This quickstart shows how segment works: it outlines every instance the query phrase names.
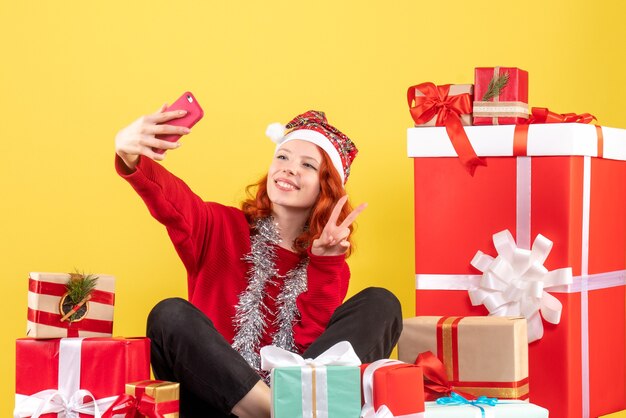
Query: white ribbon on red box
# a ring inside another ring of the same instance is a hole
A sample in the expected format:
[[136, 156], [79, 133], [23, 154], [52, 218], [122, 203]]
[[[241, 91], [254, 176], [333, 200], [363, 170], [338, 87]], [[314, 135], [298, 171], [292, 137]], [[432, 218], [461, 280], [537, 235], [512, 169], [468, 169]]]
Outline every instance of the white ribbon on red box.
[[361, 412], [361, 418], [424, 418], [424, 412], [417, 413], [399, 416], [395, 417], [386, 405], [381, 405], [376, 411], [375, 409], [373, 397], [374, 383], [374, 372], [380, 368], [392, 365], [401, 364], [407, 364], [398, 360], [382, 359], [369, 364], [366, 368], [363, 374], [363, 389], [364, 405]]
[[[114, 396], [101, 399], [96, 399], [88, 390], [80, 389], [81, 354], [83, 338], [62, 338], [59, 345], [58, 384], [57, 389], [44, 390], [29, 396], [16, 394], [16, 406], [14, 410], [14, 418], [24, 418], [28, 417], [37, 418], [45, 414], [56, 413], [58, 418], [79, 418], [79, 414], [91, 415], [97, 418], [101, 418], [103, 413], [117, 400], [118, 396]], [[122, 418], [126, 415], [113, 415], [113, 418]], [[85, 398], [92, 399], [85, 403]]]
[[[595, 127], [582, 124], [541, 124], [533, 126], [537, 134], [547, 134], [545, 138], [535, 134], [536, 144], [541, 150], [532, 153], [529, 130], [529, 155], [583, 155], [583, 161], [581, 267], [581, 275], [576, 277], [573, 284], [552, 287], [551, 292], [572, 293], [580, 293], [581, 323], [581, 390], [582, 418], [590, 418], [589, 357], [589, 324], [588, 291], [626, 285], [626, 270], [612, 271], [590, 275], [588, 270], [589, 254], [589, 235], [591, 192], [591, 156], [598, 155], [592, 149], [597, 147], [597, 135], [584, 131]], [[516, 157], [517, 165], [516, 233], [518, 245], [522, 248], [530, 248], [531, 202], [531, 157]], [[469, 290], [479, 285], [482, 275], [450, 275], [416, 274], [416, 289], [445, 290]], [[513, 125], [504, 125], [497, 127], [470, 127], [474, 128], [498, 128], [473, 131], [479, 143], [484, 140], [485, 152], [477, 150], [469, 130], [468, 135], [479, 156], [492, 155], [510, 156], [512, 147], [504, 143], [503, 149], [493, 154], [485, 151], [496, 143], [493, 138], [483, 134], [499, 134], [512, 140]], [[604, 138], [604, 158], [609, 158], [626, 160], [626, 130], [602, 127]], [[444, 156], [438, 151], [431, 155], [430, 150], [424, 155], [416, 152], [417, 138], [411, 138], [412, 129], [417, 129], [412, 127], [409, 131], [409, 155], [418, 157], [422, 156]], [[563, 133], [557, 125], [568, 125], [562, 127], [568, 134], [564, 136], [574, 145], [580, 145], [587, 142], [593, 146], [587, 146], [585, 151], [576, 151], [576, 149], [562, 148], [564, 135], [555, 135]], [[552, 144], [558, 144], [559, 150], [555, 153], [545, 148], [552, 138]], [[421, 128], [431, 129], [433, 134], [442, 135], [434, 128]]]

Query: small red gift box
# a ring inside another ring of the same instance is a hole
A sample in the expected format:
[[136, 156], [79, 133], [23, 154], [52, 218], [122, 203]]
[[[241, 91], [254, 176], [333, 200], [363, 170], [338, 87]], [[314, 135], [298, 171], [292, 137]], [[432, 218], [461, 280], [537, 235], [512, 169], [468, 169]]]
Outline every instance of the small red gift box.
[[[28, 309], [27, 320], [27, 336], [35, 338], [94, 337], [108, 337], [112, 336], [115, 295], [115, 280], [113, 276], [107, 275], [94, 275], [97, 279], [95, 288], [83, 304], [73, 306], [66, 297], [67, 293], [66, 283], [70, 280], [83, 277], [77, 274], [32, 272], [29, 276]], [[76, 315], [69, 315], [72, 308], [76, 311]]]
[[512, 67], [489, 67], [475, 69], [475, 80], [473, 110], [473, 125], [492, 125], [515, 124], [522, 122], [529, 118], [528, 101], [528, 73], [518, 68]]
[[16, 400], [15, 415], [28, 418], [38, 411], [46, 418], [56, 418], [58, 413], [71, 413], [82, 412], [78, 415], [82, 418], [92, 418], [96, 409], [102, 414], [111, 407], [125, 391], [125, 384], [129, 382], [150, 379], [150, 347], [148, 338], [71, 338], [39, 340], [29, 338], [16, 340]]
[[381, 408], [386, 409], [397, 418], [422, 418], [424, 414], [424, 396], [423, 375], [420, 367], [398, 361], [384, 359], [368, 364], [361, 365], [361, 373], [363, 388], [363, 409], [361, 417], [366, 418], [375, 417], [377, 412], [382, 413]]

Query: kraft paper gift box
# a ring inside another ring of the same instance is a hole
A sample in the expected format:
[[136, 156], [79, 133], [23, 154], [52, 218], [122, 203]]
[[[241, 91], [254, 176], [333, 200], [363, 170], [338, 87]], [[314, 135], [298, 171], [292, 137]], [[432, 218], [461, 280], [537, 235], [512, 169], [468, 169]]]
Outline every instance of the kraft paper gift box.
[[65, 284], [76, 274], [33, 272], [29, 276], [27, 327], [27, 336], [34, 338], [93, 337], [111, 337], [112, 333], [115, 296], [115, 280], [113, 276], [101, 274], [97, 274], [97, 283], [95, 289], [91, 292], [90, 299], [80, 307], [77, 320], [61, 320], [71, 308], [64, 298], [67, 291]]
[[596, 416], [626, 408], [625, 316], [626, 224], [626, 130], [573, 123], [529, 125], [526, 145], [515, 140], [516, 126], [480, 126], [464, 127], [475, 152], [484, 159], [488, 166], [478, 168], [472, 178], [461, 166], [443, 128], [409, 128], [408, 133], [408, 155], [414, 159], [415, 218], [416, 315], [462, 316], [485, 315], [489, 312], [484, 306], [472, 306], [467, 290], [480, 286], [484, 276], [470, 264], [478, 250], [496, 257], [493, 235], [504, 230], [511, 231], [521, 252], [530, 250], [532, 241], [540, 234], [550, 239], [554, 245], [542, 265], [549, 272], [571, 267], [573, 284], [543, 289], [562, 304], [559, 324], [543, 322], [543, 337], [529, 346], [529, 369], [530, 401], [548, 408], [553, 418]]
[[404, 320], [402, 333], [398, 345], [398, 359], [408, 363], [414, 363], [420, 353], [429, 351], [436, 355], [443, 363], [448, 380], [454, 389], [476, 397], [481, 396], [493, 397], [501, 399], [527, 399], [529, 391], [528, 382], [528, 344], [525, 318], [472, 316], [461, 317], [418, 316]]
[[299, 355], [274, 346], [263, 346], [260, 351], [262, 369], [270, 372], [271, 400], [271, 413], [273, 418], [311, 418], [317, 416], [332, 418], [359, 418], [361, 411], [361, 396], [360, 361], [349, 342], [343, 341], [336, 344], [314, 359], [305, 360]]
[[[473, 125], [499, 125], [521, 123], [529, 118], [528, 99], [528, 73], [518, 68], [512, 67], [481, 67], [475, 69], [473, 113]], [[490, 98], [485, 97], [493, 80], [501, 79], [501, 77], [508, 77], [508, 81], [498, 94]]]
[[126, 394], [135, 398], [136, 408], [134, 414], [129, 416], [133, 418], [147, 417], [178, 418], [179, 414], [180, 383], [155, 380], [145, 380], [126, 384]]
[[471, 405], [440, 405], [435, 402], [426, 402], [425, 407], [426, 411], [425, 418], [549, 418], [549, 411], [543, 407], [523, 401], [508, 400], [506, 401], [498, 402], [495, 406], [481, 405], [481, 408]]
[[384, 359], [371, 363], [361, 365], [361, 370], [363, 402], [363, 408], [361, 414], [361, 418], [372, 418], [382, 416], [381, 408], [388, 412], [396, 418], [424, 418], [424, 393], [423, 376], [421, 367], [411, 364], [395, 360]]
[[30, 417], [39, 408], [43, 408], [44, 418], [56, 418], [58, 413], [73, 414], [80, 411], [79, 418], [93, 417], [95, 406], [89, 403], [95, 399], [100, 413], [104, 413], [125, 391], [125, 383], [150, 379], [150, 341], [146, 338], [71, 338], [40, 340], [27, 338], [16, 340], [16, 384], [15, 415], [21, 417]]
[[[443, 89], [447, 90], [446, 96], [450, 97], [459, 96], [465, 94], [469, 95], [468, 100], [468, 105], [465, 110], [462, 105], [458, 109], [460, 113], [459, 117], [462, 125], [472, 125], [473, 118], [472, 117], [471, 107], [469, 104], [473, 100], [474, 87], [472, 84], [450, 84], [452, 85], [436, 86], [439, 91]], [[411, 89], [412, 97], [408, 97], [410, 108], [414, 99], [422, 98], [425, 96], [424, 92], [419, 89], [420, 84]], [[436, 126], [442, 124], [437, 124], [438, 115], [434, 115], [431, 119], [420, 124], [416, 123], [416, 127]]]

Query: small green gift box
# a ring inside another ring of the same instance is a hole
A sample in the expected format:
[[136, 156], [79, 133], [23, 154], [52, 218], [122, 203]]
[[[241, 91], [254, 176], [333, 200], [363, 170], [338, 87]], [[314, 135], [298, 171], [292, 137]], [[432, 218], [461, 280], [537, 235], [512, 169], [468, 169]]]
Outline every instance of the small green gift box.
[[361, 410], [361, 399], [360, 362], [349, 343], [341, 342], [331, 348], [315, 359], [304, 360], [298, 355], [273, 346], [264, 347], [261, 351], [263, 369], [271, 370], [272, 418], [359, 418]]

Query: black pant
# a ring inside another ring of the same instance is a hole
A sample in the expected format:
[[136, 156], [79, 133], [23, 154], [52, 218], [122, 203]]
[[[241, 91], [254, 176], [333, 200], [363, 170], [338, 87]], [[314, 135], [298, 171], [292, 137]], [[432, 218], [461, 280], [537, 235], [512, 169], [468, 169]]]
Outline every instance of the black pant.
[[[261, 378], [218, 332], [209, 318], [189, 302], [179, 298], [171, 298], [158, 303], [148, 317], [147, 335], [151, 340], [151, 356], [154, 375], [156, 379], [181, 382], [181, 418], [210, 417], [229, 417], [232, 409], [252, 388]], [[314, 358], [339, 341], [348, 340], [364, 364], [389, 356], [401, 333], [402, 319], [400, 303], [392, 293], [383, 288], [367, 288], [346, 301], [334, 312], [325, 331], [302, 355], [306, 358]]]

